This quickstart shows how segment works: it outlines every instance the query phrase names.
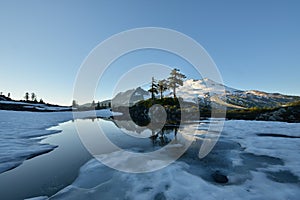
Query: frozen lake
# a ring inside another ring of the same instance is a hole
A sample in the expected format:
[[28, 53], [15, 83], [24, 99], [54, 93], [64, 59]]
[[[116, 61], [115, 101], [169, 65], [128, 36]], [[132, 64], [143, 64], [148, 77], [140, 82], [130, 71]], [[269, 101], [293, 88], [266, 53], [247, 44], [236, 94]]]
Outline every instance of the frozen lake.
[[[49, 131], [52, 135], [40, 137], [37, 144], [54, 147], [52, 151], [27, 160], [14, 169], [0, 173], [0, 199], [19, 199], [39, 196], [43, 199], [104, 199], [242, 199], [298, 199], [300, 192], [300, 185], [299, 181], [300, 173], [300, 124], [292, 124], [277, 122], [240, 121], [226, 121], [221, 137], [211, 153], [203, 159], [198, 158], [199, 147], [206, 138], [207, 131], [210, 120], [205, 121], [195, 122], [184, 125], [188, 129], [198, 127], [191, 146], [180, 159], [166, 167], [153, 172], [137, 174], [122, 172], [105, 166], [91, 156], [82, 144], [76, 131], [74, 122], [69, 121], [53, 127]], [[76, 121], [80, 126], [85, 127], [87, 137], [92, 139], [99, 129], [92, 128], [100, 125], [108, 134], [109, 139], [115, 144], [129, 151], [138, 152], [151, 152], [161, 148], [172, 140], [178, 141], [178, 145], [173, 145], [174, 150], [181, 148], [180, 141], [181, 136], [189, 133], [174, 127], [166, 127], [163, 136], [154, 137], [154, 139], [133, 137], [136, 133], [129, 129], [126, 121], [118, 123], [121, 127], [116, 125], [113, 121], [100, 119], [80, 119]], [[108, 148], [99, 142], [99, 146], [103, 145], [103, 155], [113, 161], [128, 160], [124, 151], [116, 151]], [[14, 158], [18, 162], [19, 151], [6, 151], [6, 155]], [[229, 179], [227, 183], [216, 182], [216, 173]], [[151, 135], [151, 130], [144, 129], [139, 133], [142, 137]], [[132, 159], [132, 165], [142, 165], [148, 162]], [[163, 161], [154, 158], [153, 160], [158, 163]], [[19, 115], [16, 111], [8, 115]], [[17, 128], [13, 128], [15, 134], [18, 135]], [[35, 117], [31, 116], [30, 121]], [[58, 134], [57, 130], [62, 130]]]

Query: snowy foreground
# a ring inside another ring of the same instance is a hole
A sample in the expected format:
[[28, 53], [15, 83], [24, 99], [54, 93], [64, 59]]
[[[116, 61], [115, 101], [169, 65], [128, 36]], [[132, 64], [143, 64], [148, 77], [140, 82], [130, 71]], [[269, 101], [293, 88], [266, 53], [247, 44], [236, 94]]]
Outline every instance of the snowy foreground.
[[[214, 149], [208, 156], [201, 160], [197, 158], [195, 152], [199, 149], [192, 146], [185, 155], [177, 161], [165, 168], [151, 173], [135, 174], [126, 173], [111, 169], [94, 159], [85, 164], [80, 170], [78, 178], [69, 186], [60, 191], [49, 199], [153, 199], [157, 200], [162, 199], [238, 199], [299, 199], [300, 193], [300, 185], [299, 181], [300, 173], [300, 156], [299, 152], [300, 146], [300, 124], [292, 124], [277, 122], [233, 121], [226, 121], [222, 135]], [[211, 177], [211, 173], [218, 170], [228, 177], [229, 181], [226, 185], [214, 182]], [[126, 160], [126, 154], [122, 151], [107, 154], [102, 156], [109, 158], [113, 162], [117, 162], [121, 160]], [[127, 160], [133, 165], [150, 164], [155, 160]], [[208, 126], [207, 122], [201, 124], [199, 129], [198, 140], [203, 139], [203, 135]], [[48, 199], [48, 197], [39, 197], [39, 199]], [[154, 161], [157, 162], [164, 162], [159, 160]]]
[[[160, 170], [150, 173], [134, 174], [121, 172], [110, 168], [93, 159], [81, 167], [78, 177], [74, 182], [51, 197], [38, 197], [33, 199], [137, 199], [153, 199], [157, 200], [170, 199], [180, 200], [185, 199], [252, 199], [299, 199], [300, 193], [300, 156], [299, 152], [300, 146], [300, 123], [293, 124], [278, 122], [241, 121], [234, 120], [226, 122], [221, 137], [212, 152], [203, 159], [196, 158], [199, 150], [199, 141], [205, 139], [206, 131], [209, 125], [209, 120], [201, 122], [196, 136], [196, 140], [191, 147], [179, 160]], [[1, 125], [0, 136], [0, 173], [19, 165], [26, 159], [53, 150], [55, 146], [48, 144], [41, 144], [40, 141], [48, 135], [56, 133], [61, 130], [46, 129], [73, 118], [71, 112], [40, 113], [5, 111], [0, 111], [0, 121]], [[122, 151], [102, 155], [114, 162], [127, 159], [126, 154]], [[224, 184], [218, 183], [213, 180], [211, 174], [217, 170], [228, 177], [228, 183]], [[134, 165], [149, 165], [154, 162], [164, 162], [160, 160], [143, 160], [136, 161], [134, 159], [129, 161]], [[108, 110], [97, 111], [97, 116], [107, 117], [113, 114]], [[87, 117], [93, 114], [89, 112], [83, 112], [82, 117]], [[194, 123], [189, 126], [196, 126]]]
[[[53, 112], [45, 113], [33, 112], [5, 111], [1, 110], [0, 113], [0, 173], [16, 167], [21, 164], [25, 160], [41, 154], [46, 153], [52, 150], [57, 147], [49, 144], [41, 144], [40, 142], [45, 136], [56, 133], [60, 132], [60, 130], [46, 130], [51, 127], [59, 124], [59, 123], [71, 120], [73, 117], [72, 112]], [[112, 113], [108, 110], [97, 110], [96, 115], [100, 117], [107, 117], [112, 116]], [[94, 114], [91, 110], [86, 112], [81, 112], [81, 118], [92, 116]]]

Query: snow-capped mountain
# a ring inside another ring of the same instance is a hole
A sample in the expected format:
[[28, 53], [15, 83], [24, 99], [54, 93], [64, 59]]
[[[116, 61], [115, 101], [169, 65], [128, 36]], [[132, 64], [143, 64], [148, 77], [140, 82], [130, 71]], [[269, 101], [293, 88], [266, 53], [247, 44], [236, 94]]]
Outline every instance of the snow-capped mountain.
[[250, 91], [246, 91], [238, 92], [233, 94], [229, 94], [226, 96], [226, 100], [228, 103], [240, 106], [247, 108], [252, 107], [261, 107], [259, 108], [268, 107], [275, 107], [282, 106], [288, 103], [294, 102], [300, 100], [300, 97], [296, 96], [282, 95], [284, 94], [274, 93], [268, 93], [260, 91], [252, 90], [248, 90]]
[[236, 108], [241, 108], [240, 106], [232, 105], [226, 102], [226, 95], [229, 94], [233, 94], [240, 91], [236, 89], [225, 86], [219, 83], [218, 83], [206, 78], [207, 79], [195, 80], [191, 79], [184, 81], [183, 86], [180, 86], [177, 90], [177, 96], [182, 98], [185, 100], [183, 101], [197, 102], [201, 105], [208, 105], [212, 102], [229, 107]]
[[187, 79], [189, 80], [184, 81], [183, 86], [180, 86], [177, 93], [183, 97], [189, 98], [193, 95], [196, 95], [200, 97], [204, 97], [207, 93], [210, 93], [210, 95], [214, 95], [216, 94], [223, 95], [224, 93], [225, 92], [229, 94], [230, 93], [240, 92], [240, 90], [234, 89], [221, 84], [209, 79], [205, 78], [205, 79], [196, 80], [192, 79]]
[[[292, 96], [275, 93], [268, 93], [260, 91], [254, 90], [250, 90], [244, 91], [225, 86], [212, 80], [208, 79], [203, 79], [197, 80], [189, 79], [184, 81], [183, 86], [181, 86], [175, 91], [177, 91], [176, 95], [186, 101], [198, 103], [201, 105], [205, 105], [209, 104], [213, 102], [217, 104], [226, 106], [229, 108], [234, 108], [238, 109], [256, 107], [262, 108], [265, 107], [276, 107], [284, 105], [295, 101], [299, 101], [300, 97], [296, 96]], [[141, 100], [150, 99], [150, 93], [140, 87], [136, 89], [128, 90], [125, 92], [119, 93], [114, 97], [112, 101], [113, 105], [131, 105]], [[165, 97], [171, 97], [173, 92], [169, 91], [165, 91], [164, 94]], [[157, 94], [157, 98], [161, 97]]]
[[177, 96], [180, 96], [186, 100], [194, 101], [198, 100], [200, 104], [201, 103], [205, 103], [209, 100], [221, 104], [225, 105], [230, 108], [234, 108], [267, 107], [276, 107], [284, 105], [288, 103], [300, 100], [300, 97], [294, 96], [284, 95], [277, 93], [268, 93], [260, 91], [254, 90], [250, 90], [244, 91], [232, 88], [226, 86], [209, 79], [205, 79], [197, 80], [189, 79], [189, 80], [184, 81], [184, 85], [178, 88]]

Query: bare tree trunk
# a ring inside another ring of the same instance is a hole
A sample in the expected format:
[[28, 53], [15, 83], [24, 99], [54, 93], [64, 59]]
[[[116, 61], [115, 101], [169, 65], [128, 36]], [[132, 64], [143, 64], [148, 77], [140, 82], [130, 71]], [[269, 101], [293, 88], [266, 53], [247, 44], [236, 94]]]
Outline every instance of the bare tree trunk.
[[151, 89], [152, 87], [151, 96], [152, 100], [154, 100], [154, 89], [153, 84], [152, 82], [152, 86]]
[[176, 97], [176, 87], [174, 87], [173, 90], [174, 100]]

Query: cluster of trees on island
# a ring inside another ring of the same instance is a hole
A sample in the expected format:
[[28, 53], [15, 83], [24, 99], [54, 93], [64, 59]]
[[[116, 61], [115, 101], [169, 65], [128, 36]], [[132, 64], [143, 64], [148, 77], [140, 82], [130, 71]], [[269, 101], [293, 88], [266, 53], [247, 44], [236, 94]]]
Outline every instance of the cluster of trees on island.
[[161, 93], [160, 94], [160, 98], [163, 99], [163, 94], [166, 90], [171, 89], [173, 94], [174, 99], [176, 99], [176, 90], [178, 87], [183, 85], [183, 82], [186, 77], [184, 74], [180, 73], [180, 70], [175, 68], [171, 71], [169, 78], [167, 79], [160, 80], [156, 81], [153, 76], [152, 78], [151, 87], [148, 91], [151, 93], [151, 99], [154, 100], [155, 98], [155, 94]]
[[[169, 78], [161, 80], [156, 80], [153, 76], [148, 92], [152, 93], [150, 99], [141, 100], [135, 103], [129, 107], [129, 113], [128, 111], [128, 107], [120, 105], [115, 107], [114, 106], [114, 110], [123, 113], [123, 115], [116, 117], [121, 120], [126, 120], [131, 119], [137, 124], [141, 126], [145, 126], [149, 124], [151, 120], [149, 114], [149, 110], [153, 105], [158, 104], [164, 107], [166, 114], [166, 119], [168, 124], [177, 124], [180, 122], [182, 109], [191, 108], [195, 107], [191, 113], [191, 116], [194, 112], [199, 112], [196, 104], [188, 102], [181, 102], [184, 104], [179, 104], [180, 98], [176, 94], [178, 87], [183, 86], [183, 82], [186, 77], [185, 75], [181, 73], [179, 69], [174, 68], [170, 73]], [[164, 92], [171, 89], [173, 97], [164, 97]], [[160, 119], [152, 119], [153, 124], [157, 124], [161, 123]], [[159, 110], [158, 109], [156, 114], [160, 115]], [[161, 98], [156, 98], [159, 96]]]

